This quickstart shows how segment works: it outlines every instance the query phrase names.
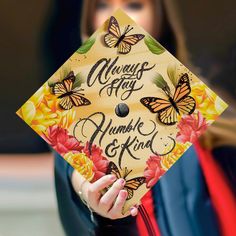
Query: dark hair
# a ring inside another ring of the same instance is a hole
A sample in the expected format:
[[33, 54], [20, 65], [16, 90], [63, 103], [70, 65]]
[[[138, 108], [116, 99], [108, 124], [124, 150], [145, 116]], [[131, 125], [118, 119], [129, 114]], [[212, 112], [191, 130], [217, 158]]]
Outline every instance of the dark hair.
[[62, 0], [56, 0], [49, 15], [46, 23], [46, 27], [43, 39], [43, 56], [45, 67], [45, 73], [46, 79], [59, 68], [73, 53], [81, 45], [80, 30], [80, 26], [79, 24], [81, 16], [82, 1], [74, 0], [70, 0], [66, 1]]
[[[46, 74], [50, 76], [53, 72], [59, 68], [71, 55], [74, 51], [78, 49], [82, 42], [80, 32], [80, 25], [81, 13], [82, 5], [83, 1], [71, 0], [66, 1], [60, 0], [56, 0], [52, 8], [52, 11], [49, 17], [43, 40], [43, 54], [45, 65], [47, 69]], [[171, 26], [168, 20], [166, 11], [164, 9], [163, 14], [163, 18], [162, 33], [159, 41], [168, 51], [174, 55], [176, 55], [176, 38]]]
[[172, 54], [176, 56], [177, 50], [177, 44], [175, 34], [172, 28], [168, 19], [167, 14], [165, 7], [164, 7], [162, 2], [161, 1], [163, 11], [162, 12], [162, 22], [163, 22], [161, 27], [162, 29], [161, 35], [159, 40], [158, 41]]

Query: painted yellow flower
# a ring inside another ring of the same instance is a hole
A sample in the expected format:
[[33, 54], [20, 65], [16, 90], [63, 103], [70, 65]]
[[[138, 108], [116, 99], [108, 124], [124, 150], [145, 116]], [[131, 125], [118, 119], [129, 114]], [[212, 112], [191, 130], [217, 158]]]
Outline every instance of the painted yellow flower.
[[170, 153], [166, 155], [161, 158], [161, 164], [162, 168], [166, 171], [179, 159], [191, 144], [187, 143], [186, 144], [176, 143], [176, 145], [173, 151]]
[[196, 107], [207, 120], [208, 121], [212, 122], [217, 119], [220, 114], [226, 109], [227, 105], [223, 100], [222, 100], [212, 91], [202, 82], [198, 82], [200, 83], [195, 83], [192, 87], [191, 97], [192, 95], [196, 101]]
[[67, 111], [61, 110], [58, 106], [58, 100], [56, 96], [50, 93], [50, 89], [46, 82], [17, 112], [18, 115], [30, 126], [40, 135], [50, 126], [57, 124], [66, 129], [71, 125], [74, 119], [75, 115], [75, 111], [71, 110], [65, 110]]
[[70, 152], [64, 155], [64, 159], [69, 163], [82, 175], [89, 181], [90, 181], [93, 179], [94, 175], [93, 168], [94, 164], [93, 163], [87, 155], [83, 153], [76, 153]]

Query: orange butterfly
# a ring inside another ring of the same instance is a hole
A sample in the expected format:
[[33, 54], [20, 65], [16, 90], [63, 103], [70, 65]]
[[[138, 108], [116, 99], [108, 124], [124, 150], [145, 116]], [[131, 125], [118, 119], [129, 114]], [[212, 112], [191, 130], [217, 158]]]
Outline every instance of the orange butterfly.
[[193, 113], [195, 109], [196, 105], [196, 103], [193, 97], [189, 96], [190, 92], [191, 94], [191, 89], [188, 75], [186, 72], [185, 74], [181, 76], [175, 90], [174, 96], [171, 95], [170, 89], [167, 85], [163, 88], [162, 88], [169, 100], [155, 97], [145, 97], [139, 100], [146, 107], [153, 113], [157, 113], [158, 114], [158, 118], [160, 122], [166, 125], [173, 125], [177, 123], [178, 114], [179, 115], [189, 115]]
[[61, 81], [63, 82], [58, 82], [53, 85], [52, 92], [53, 94], [57, 95], [60, 100], [59, 105], [62, 109], [67, 110], [71, 109], [74, 106], [78, 107], [79, 106], [87, 105], [91, 104], [91, 102], [83, 96], [85, 95], [80, 92], [84, 90], [78, 87], [73, 88], [73, 86], [75, 81], [75, 77], [73, 72], [72, 71], [66, 76], [67, 77]]
[[116, 179], [122, 178], [126, 180], [126, 182], [124, 188], [127, 192], [128, 193], [127, 200], [131, 199], [133, 196], [134, 190], [137, 190], [144, 182], [145, 184], [146, 178], [144, 177], [138, 177], [131, 179], [128, 180], [126, 179], [128, 175], [132, 172], [132, 170], [130, 171], [127, 170], [127, 167], [125, 167], [123, 176], [122, 174], [121, 174], [118, 168], [114, 162], [110, 161], [108, 165], [107, 173], [105, 174], [113, 174], [118, 178]]
[[130, 27], [130, 25], [127, 26], [123, 34], [121, 36], [120, 28], [118, 23], [115, 17], [111, 16], [109, 23], [108, 29], [108, 33], [105, 35], [104, 39], [105, 45], [111, 48], [118, 48], [118, 53], [122, 54], [126, 54], [130, 52], [131, 50], [131, 46], [135, 45], [136, 44], [145, 37], [143, 34], [135, 34], [126, 36], [126, 34], [130, 32], [133, 28], [134, 27]]

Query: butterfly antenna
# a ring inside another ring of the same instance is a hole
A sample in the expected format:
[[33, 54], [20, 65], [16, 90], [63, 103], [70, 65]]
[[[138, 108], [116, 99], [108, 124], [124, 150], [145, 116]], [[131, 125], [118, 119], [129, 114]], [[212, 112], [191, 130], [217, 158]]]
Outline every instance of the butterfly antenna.
[[77, 92], [84, 91], [84, 90], [85, 89], [76, 87], [75, 89], [74, 87], [74, 91], [76, 89]]
[[[131, 31], [132, 29], [133, 31], [133, 27], [129, 28], [128, 29], [127, 33]], [[130, 25], [128, 26], [130, 27]]]
[[127, 167], [125, 167], [125, 171], [124, 178], [126, 178], [132, 171], [131, 169], [129, 172]]
[[80, 92], [85, 90], [81, 88], [76, 87], [78, 88], [73, 89], [73, 92], [76, 92], [80, 95], [84, 96], [86, 94]]
[[132, 26], [130, 29], [130, 25], [128, 25], [125, 30], [125, 34], [126, 34], [132, 30], [133, 28]]

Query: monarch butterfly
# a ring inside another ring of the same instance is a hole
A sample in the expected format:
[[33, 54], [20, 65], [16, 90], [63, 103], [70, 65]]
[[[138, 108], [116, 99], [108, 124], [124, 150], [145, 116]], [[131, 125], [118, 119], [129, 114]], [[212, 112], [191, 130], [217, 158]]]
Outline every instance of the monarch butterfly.
[[126, 54], [130, 52], [131, 48], [131, 46], [136, 44], [145, 37], [143, 34], [135, 34], [126, 36], [126, 34], [130, 32], [133, 28], [128, 25], [125, 29], [123, 34], [121, 36], [120, 28], [118, 22], [115, 17], [111, 16], [108, 27], [108, 32], [104, 37], [104, 41], [106, 45], [107, 46], [111, 48], [118, 48], [118, 53], [122, 54]]
[[163, 88], [163, 90], [168, 98], [168, 100], [160, 98], [154, 97], [145, 97], [140, 99], [140, 102], [146, 107], [153, 113], [157, 113], [158, 114], [158, 118], [160, 122], [166, 125], [173, 125], [177, 123], [177, 119], [178, 115], [182, 115], [186, 114], [189, 115], [193, 113], [195, 109], [196, 105], [196, 103], [193, 97], [189, 96], [190, 92], [191, 94], [191, 89], [188, 75], [189, 74], [185, 73], [180, 78], [176, 87], [175, 91], [174, 96], [171, 95], [170, 88], [167, 86]]
[[118, 178], [116, 179], [122, 178], [126, 180], [126, 181], [124, 188], [127, 192], [128, 193], [127, 200], [131, 199], [133, 196], [133, 191], [138, 189], [144, 182], [145, 184], [146, 178], [144, 177], [138, 177], [128, 180], [127, 181], [126, 179], [128, 175], [132, 172], [132, 170], [128, 171], [127, 167], [125, 167], [124, 172], [124, 173], [122, 176], [118, 168], [114, 162], [110, 161], [108, 165], [107, 174], [113, 174]]
[[65, 109], [63, 110], [68, 110], [72, 108], [74, 106], [78, 107], [79, 106], [87, 105], [91, 104], [91, 102], [83, 96], [85, 95], [79, 92], [84, 90], [78, 87], [74, 88], [73, 87], [75, 81], [75, 77], [73, 71], [72, 71], [61, 81], [63, 82], [58, 82], [53, 85], [52, 89], [52, 93], [56, 95], [57, 95], [60, 100], [59, 104], [60, 108]]

